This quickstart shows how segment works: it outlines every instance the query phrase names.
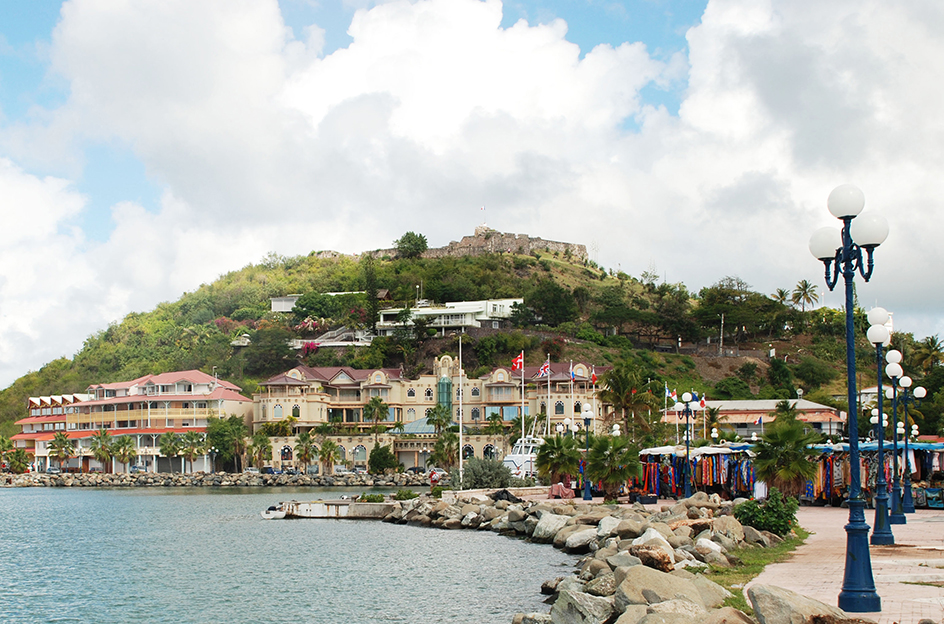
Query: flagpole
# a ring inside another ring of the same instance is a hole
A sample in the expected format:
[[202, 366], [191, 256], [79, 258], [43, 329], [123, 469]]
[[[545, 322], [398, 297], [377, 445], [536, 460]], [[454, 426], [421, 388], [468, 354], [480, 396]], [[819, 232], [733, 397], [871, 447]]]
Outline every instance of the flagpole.
[[592, 370], [591, 376], [592, 384], [592, 393], [591, 397], [593, 409], [592, 427], [594, 436], [596, 433], [596, 426], [595, 422], [596, 416], [596, 392], [595, 388], [596, 384], [595, 365]]
[[521, 362], [521, 411], [522, 433], [522, 439], [524, 436], [525, 409], [525, 386], [524, 363], [524, 350], [522, 350], [520, 354]]
[[460, 490], [463, 474], [463, 401], [463, 387], [462, 378], [463, 374], [462, 365], [462, 335], [460, 332], [459, 337], [459, 424], [459, 466]]
[[574, 424], [577, 422], [575, 410], [574, 385], [574, 379], [573, 364], [571, 359], [570, 361], [570, 372], [569, 370], [570, 377], [571, 403], [572, 417], [571, 419]]
[[546, 421], [549, 427], [551, 405], [551, 377], [552, 373], [550, 363], [550, 355], [548, 352], [546, 361], [548, 366], [547, 381], [547, 398]]

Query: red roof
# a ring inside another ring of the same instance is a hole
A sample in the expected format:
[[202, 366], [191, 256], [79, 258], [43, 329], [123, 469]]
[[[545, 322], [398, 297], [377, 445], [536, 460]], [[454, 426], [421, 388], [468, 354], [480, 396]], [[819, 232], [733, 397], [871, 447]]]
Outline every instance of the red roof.
[[[90, 429], [86, 430], [73, 430], [65, 432], [45, 432], [23, 433], [17, 434], [10, 439], [13, 440], [22, 440], [48, 441], [54, 438], [56, 433], [65, 433], [70, 440], [87, 438], [91, 437], [97, 433], [99, 429]], [[169, 432], [178, 433], [184, 433], [188, 431], [196, 431], [201, 433], [205, 432], [205, 427], [196, 427], [174, 428], [158, 428], [106, 429], [113, 437], [117, 437], [125, 435], [151, 434], [155, 435]]]

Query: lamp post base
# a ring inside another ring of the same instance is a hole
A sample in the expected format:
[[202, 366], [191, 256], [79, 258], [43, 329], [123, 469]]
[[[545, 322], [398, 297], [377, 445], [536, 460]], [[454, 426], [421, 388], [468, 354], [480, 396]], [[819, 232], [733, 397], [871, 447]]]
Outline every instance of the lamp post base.
[[893, 525], [906, 524], [907, 520], [902, 509], [902, 492], [899, 484], [895, 483], [892, 490], [889, 523]]
[[853, 499], [848, 502], [850, 511], [849, 522], [845, 527], [847, 534], [846, 562], [843, 586], [838, 598], [838, 607], [845, 611], [856, 613], [881, 611], [881, 599], [875, 589], [872, 571], [868, 541], [869, 526], [865, 523], [864, 512], [865, 502], [861, 499]]
[[909, 481], [906, 481], [904, 489], [902, 507], [903, 512], [906, 513], [911, 514], [915, 513], [915, 508], [913, 500], [912, 491]]
[[889, 524], [888, 503], [888, 496], [883, 482], [877, 485], [880, 493], [875, 498], [875, 516], [874, 525], [870, 541], [871, 545], [893, 545], [895, 540]]

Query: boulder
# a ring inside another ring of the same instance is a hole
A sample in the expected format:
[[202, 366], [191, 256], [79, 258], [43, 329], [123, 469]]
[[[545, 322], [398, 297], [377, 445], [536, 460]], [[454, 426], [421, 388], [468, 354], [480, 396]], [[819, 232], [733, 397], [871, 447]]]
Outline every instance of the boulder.
[[519, 522], [523, 522], [528, 516], [526, 512], [520, 509], [508, 509], [508, 519], [509, 523]]
[[584, 524], [581, 530], [574, 532], [567, 537], [564, 546], [564, 550], [571, 553], [581, 553], [590, 551], [590, 543], [596, 540], [596, 528], [588, 528]]
[[540, 543], [550, 543], [554, 541], [554, 538], [561, 529], [563, 529], [569, 517], [551, 513], [543, 513], [531, 536], [532, 541]]
[[568, 524], [561, 528], [554, 537], [553, 542], [554, 546], [558, 548], [564, 548], [567, 539], [573, 534], [579, 531], [585, 531], [589, 529], [584, 525], [572, 524]]
[[727, 533], [730, 537], [736, 541], [744, 541], [744, 533], [742, 525], [737, 519], [732, 516], [721, 516], [713, 519], [711, 524], [713, 532], [722, 532]]
[[603, 624], [608, 621], [613, 614], [613, 605], [610, 600], [584, 593], [565, 591], [561, 591], [550, 612], [551, 620], [554, 624]]
[[620, 552], [616, 554], [608, 557], [606, 559], [607, 564], [614, 570], [619, 567], [629, 567], [637, 565], [641, 565], [641, 561], [639, 558], [632, 555], [627, 552]]
[[721, 607], [725, 600], [732, 597], [732, 593], [720, 585], [699, 574], [690, 579], [699, 591], [703, 604], [708, 608], [712, 609]]
[[647, 613], [678, 614], [688, 615], [698, 622], [701, 622], [708, 614], [706, 609], [701, 605], [685, 599], [681, 598], [679, 599], [674, 599], [652, 604], [648, 606]]
[[770, 541], [771, 545], [777, 545], [782, 543], [785, 539], [778, 535], [769, 531], [760, 531]]
[[753, 585], [748, 590], [748, 597], [753, 607], [755, 616], [760, 624], [791, 624], [813, 622], [820, 624], [856, 624], [870, 621], [856, 618], [837, 608], [800, 594], [783, 588], [767, 585]]
[[[628, 568], [619, 568], [615, 575], [617, 579], [623, 576], [614, 595], [616, 608], [621, 611], [628, 605], [650, 604], [654, 599], [660, 601], [671, 600], [679, 597], [688, 599], [697, 604], [703, 605], [700, 592], [692, 581], [665, 573], [646, 566], [635, 566]], [[648, 599], [642, 593], [643, 589], [647, 589]]]
[[588, 581], [597, 577], [602, 573], [608, 573], [612, 571], [605, 561], [599, 559], [593, 558], [586, 563], [581, 570], [580, 579]]
[[601, 538], [607, 538], [612, 535], [616, 534], [616, 530], [621, 521], [621, 520], [612, 516], [606, 516], [600, 520], [597, 526], [597, 536]]
[[518, 613], [513, 616], [512, 624], [550, 624], [552, 621], [550, 614], [538, 613]]
[[674, 569], [674, 560], [665, 550], [658, 546], [639, 545], [631, 547], [629, 553], [639, 559], [643, 566], [664, 572], [668, 572]]
[[541, 589], [541, 593], [545, 595], [552, 595], [557, 592], [557, 588], [559, 584], [563, 579], [563, 577], [558, 577], [552, 580], [547, 580], [542, 583]]
[[643, 605], [629, 605], [626, 609], [615, 622], [615, 624], [639, 624], [637, 623], [647, 615], [647, 606]]
[[616, 528], [616, 534], [621, 538], [636, 538], [643, 534], [648, 527], [645, 521], [631, 518], [627, 518], [620, 521]]
[[695, 551], [703, 555], [706, 555], [710, 552], [723, 553], [724, 549], [720, 544], [714, 541], [702, 538], [700, 538], [695, 543]]
[[563, 591], [578, 592], [583, 592], [585, 588], [585, 583], [577, 578], [576, 576], [570, 575], [572, 576], [565, 577], [557, 584], [556, 591], [559, 592]]
[[637, 624], [700, 624], [699, 621], [686, 614], [676, 613], [653, 613], [645, 615]]
[[702, 624], [755, 624], [754, 620], [738, 609], [731, 607], [724, 607], [710, 612], [708, 616], [703, 620]]
[[603, 597], [612, 596], [615, 592], [616, 588], [615, 575], [611, 572], [605, 573], [588, 582], [585, 588], [585, 592], [595, 596]]
[[649, 543], [654, 540], [664, 545], [671, 551], [672, 547], [662, 534], [657, 530], [653, 528], [648, 528], [643, 534], [632, 541], [632, 545], [641, 545]]
[[750, 544], [755, 544], [766, 548], [771, 546], [770, 540], [762, 533], [753, 527], [745, 525], [743, 526], [744, 538], [745, 541]]

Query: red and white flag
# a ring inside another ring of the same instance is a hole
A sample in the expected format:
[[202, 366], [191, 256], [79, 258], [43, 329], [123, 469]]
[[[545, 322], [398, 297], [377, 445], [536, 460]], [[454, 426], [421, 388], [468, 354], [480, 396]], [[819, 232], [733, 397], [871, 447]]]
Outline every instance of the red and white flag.
[[544, 362], [539, 370], [538, 377], [549, 376], [550, 372], [550, 364], [549, 359]]
[[512, 364], [512, 371], [518, 371], [523, 370], [524, 366], [524, 352], [522, 351], [519, 355], [514, 358]]
[[596, 384], [597, 380], [597, 377], [595, 373], [595, 366], [592, 368], [591, 379], [592, 384]]

